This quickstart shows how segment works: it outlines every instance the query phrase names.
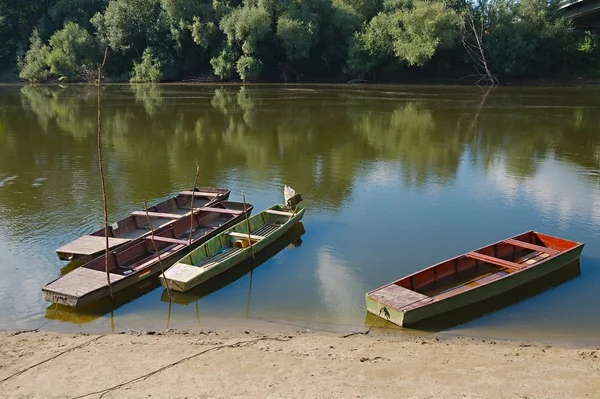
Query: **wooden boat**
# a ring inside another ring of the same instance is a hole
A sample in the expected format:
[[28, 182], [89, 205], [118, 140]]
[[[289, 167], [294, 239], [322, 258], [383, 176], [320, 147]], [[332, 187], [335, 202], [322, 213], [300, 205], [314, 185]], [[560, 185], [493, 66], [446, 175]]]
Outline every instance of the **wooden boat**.
[[529, 231], [475, 250], [437, 264], [371, 291], [366, 294], [367, 311], [400, 326], [408, 326], [500, 295], [557, 271], [578, 260], [583, 248], [584, 244], [532, 231]]
[[163, 289], [161, 296], [161, 302], [172, 302], [181, 305], [188, 305], [219, 290], [236, 281], [254, 270], [286, 248], [301, 246], [302, 242], [301, 236], [306, 232], [301, 221], [292, 226], [289, 230], [265, 249], [257, 253], [254, 258], [251, 257], [238, 265], [238, 266], [216, 276], [205, 283], [197, 286], [185, 292], [171, 291], [171, 299], [166, 289]]
[[[189, 216], [191, 200], [193, 192], [195, 209], [210, 206], [221, 201], [227, 200], [230, 194], [230, 190], [210, 187], [201, 187], [191, 191], [182, 191], [175, 196], [148, 208], [153, 228], [157, 229], [170, 224], [179, 219]], [[102, 228], [92, 233], [81, 237], [55, 250], [60, 260], [87, 262], [102, 254], [106, 247], [105, 230]], [[150, 227], [147, 222], [145, 210], [131, 212], [129, 216], [112, 224], [109, 228], [109, 249], [115, 248], [136, 239], [150, 234]]]
[[[108, 263], [112, 292], [116, 293], [160, 272], [161, 266], [165, 269], [192, 249], [226, 229], [245, 219], [244, 203], [221, 201], [210, 207], [205, 207], [194, 212], [191, 245], [189, 239], [191, 216], [180, 219], [148, 236], [141, 237], [110, 251]], [[67, 274], [47, 284], [42, 290], [46, 301], [74, 307], [81, 307], [110, 296], [105, 267], [105, 255], [102, 255]], [[253, 208], [251, 204], [245, 204], [249, 215]], [[158, 254], [154, 249], [156, 245]]]
[[[305, 209], [301, 207], [290, 209], [286, 206], [280, 205], [275, 205], [230, 228], [203, 244], [176, 263], [159, 276], [162, 285], [176, 291], [185, 292], [232, 268], [266, 248], [302, 219]], [[248, 223], [251, 227], [248, 232]]]

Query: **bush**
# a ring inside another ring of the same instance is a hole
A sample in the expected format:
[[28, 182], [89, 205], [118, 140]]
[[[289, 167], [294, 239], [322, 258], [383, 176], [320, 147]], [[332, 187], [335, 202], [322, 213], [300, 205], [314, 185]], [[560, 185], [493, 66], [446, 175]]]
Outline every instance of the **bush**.
[[47, 58], [47, 63], [52, 73], [60, 77], [66, 77], [72, 80], [80, 80], [88, 75], [90, 70], [94, 69], [98, 62], [99, 54], [99, 49], [93, 39], [85, 29], [81, 28], [78, 24], [71, 22], [66, 22], [64, 28], [54, 33], [50, 39], [51, 50]]
[[152, 49], [146, 48], [143, 53], [141, 63], [134, 62], [133, 70], [133, 74], [130, 80], [131, 83], [139, 83], [158, 82], [162, 77], [162, 63], [153, 54]]
[[25, 55], [24, 59], [19, 62], [19, 66], [20, 72], [19, 76], [24, 79], [35, 82], [46, 81], [50, 73], [47, 63], [47, 60], [50, 50], [48, 46], [43, 44], [37, 30], [34, 30], [30, 38], [30, 46]]

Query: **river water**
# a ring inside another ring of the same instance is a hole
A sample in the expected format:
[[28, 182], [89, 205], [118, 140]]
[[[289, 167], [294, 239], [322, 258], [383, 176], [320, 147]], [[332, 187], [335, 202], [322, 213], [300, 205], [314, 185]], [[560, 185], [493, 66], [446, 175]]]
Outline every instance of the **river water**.
[[110, 222], [142, 207], [143, 201], [155, 202], [193, 185], [196, 159], [200, 166], [199, 186], [226, 187], [232, 191], [230, 199], [240, 201], [242, 190], [256, 212], [281, 201], [284, 183], [302, 193], [307, 210], [302, 225], [250, 273], [241, 272], [210, 288], [177, 297], [171, 305], [161, 287], [149, 286], [116, 308], [81, 314], [58, 310], [43, 300], [41, 287], [58, 276], [65, 264], [56, 257], [55, 249], [102, 226], [102, 205], [96, 148], [96, 90], [87, 86], [0, 86], [0, 328], [42, 328], [66, 331], [211, 326], [230, 319], [242, 325], [260, 321], [334, 330], [367, 329], [371, 323], [365, 309], [365, 292], [442, 260], [530, 229], [585, 243], [579, 276], [493, 312], [441, 330], [446, 334], [577, 342], [600, 342], [600, 92], [595, 88], [576, 87], [498, 88], [488, 91], [475, 87], [445, 86], [309, 85], [172, 85], [150, 86], [106, 85], [102, 90], [103, 155], [106, 169]]

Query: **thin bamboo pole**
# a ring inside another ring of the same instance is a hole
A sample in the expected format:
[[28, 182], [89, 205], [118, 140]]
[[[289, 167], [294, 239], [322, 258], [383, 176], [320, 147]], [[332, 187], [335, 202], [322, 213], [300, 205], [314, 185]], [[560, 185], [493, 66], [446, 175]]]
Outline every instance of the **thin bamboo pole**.
[[[144, 201], [144, 209], [146, 214], [146, 218], [149, 225], [149, 227], [151, 231], [151, 240], [153, 247], [153, 248], [157, 255], [160, 267], [161, 273], [164, 278], [164, 269], [160, 253], [157, 248], [154, 238], [154, 231], [147, 207], [147, 203], [148, 202]], [[168, 282], [166, 286], [168, 296], [170, 303], [172, 299]]]
[[110, 297], [113, 298], [112, 286], [111, 285], [109, 269], [109, 248], [108, 225], [108, 214], [107, 199], [105, 181], [103, 170], [103, 165], [101, 149], [101, 109], [100, 105], [101, 91], [101, 74], [106, 61], [108, 48], [105, 48], [105, 51], [103, 61], [98, 70], [97, 95], [97, 147], [99, 167], [103, 197], [104, 219], [105, 241], [105, 268]]
[[249, 221], [246, 204], [245, 199], [245, 195], [243, 191], [242, 190], [242, 195], [244, 210], [245, 215], [248, 233], [248, 239], [251, 252], [253, 260], [255, 257], [251, 238], [251, 231]]
[[253, 270], [250, 271], [249, 282], [249, 286], [248, 297], [247, 302], [245, 315], [247, 319], [249, 315], [250, 300], [251, 298], [252, 286], [253, 274]]
[[197, 159], [195, 160], [196, 166], [196, 171], [195, 175], [194, 184], [192, 190], [191, 200], [190, 207], [191, 214], [190, 215], [190, 224], [189, 241], [189, 245], [191, 248], [192, 240], [193, 227], [194, 215], [194, 207], [193, 209], [194, 201], [194, 195], [196, 188], [199, 172], [199, 167]]

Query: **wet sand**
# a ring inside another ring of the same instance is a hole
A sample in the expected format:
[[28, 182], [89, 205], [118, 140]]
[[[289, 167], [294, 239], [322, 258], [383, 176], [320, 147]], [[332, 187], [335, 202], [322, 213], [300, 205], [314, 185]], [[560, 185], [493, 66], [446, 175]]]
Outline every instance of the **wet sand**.
[[413, 337], [377, 334], [345, 336], [341, 334], [306, 331], [252, 331], [200, 330], [180, 331], [169, 330], [160, 332], [96, 335], [41, 332], [0, 332], [0, 397], [15, 398], [127, 398], [150, 397], [173, 398], [228, 398], [232, 397], [313, 398], [399, 398], [600, 398], [600, 348], [559, 346], [546, 344], [461, 338]]

